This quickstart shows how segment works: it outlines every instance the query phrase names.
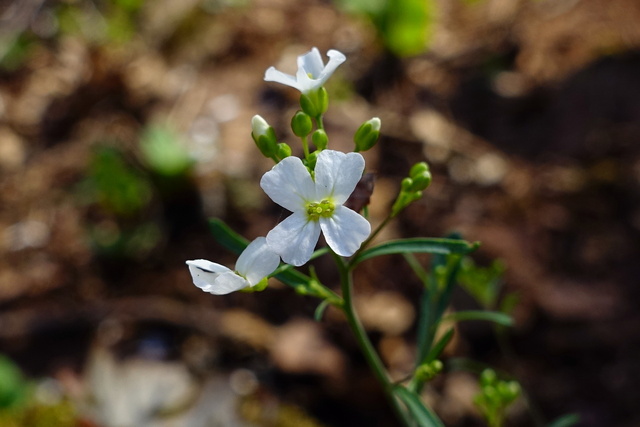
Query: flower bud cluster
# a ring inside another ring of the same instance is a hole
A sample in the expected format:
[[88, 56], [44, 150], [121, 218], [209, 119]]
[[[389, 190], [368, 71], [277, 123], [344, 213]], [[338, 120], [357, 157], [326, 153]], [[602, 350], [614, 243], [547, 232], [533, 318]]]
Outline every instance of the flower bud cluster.
[[443, 367], [443, 363], [439, 360], [433, 360], [433, 361], [420, 365], [416, 370], [414, 374], [416, 378], [422, 382], [427, 382], [431, 380], [442, 371]]
[[418, 162], [410, 170], [409, 176], [403, 179], [401, 186], [401, 191], [393, 205], [391, 215], [395, 216], [410, 204], [422, 197], [422, 192], [430, 185], [432, 178], [427, 162]]
[[517, 381], [508, 381], [500, 380], [492, 369], [485, 369], [481, 375], [480, 380], [481, 392], [474, 397], [474, 402], [487, 419], [492, 420], [501, 419], [505, 414], [507, 407], [514, 402], [521, 392], [521, 388]]

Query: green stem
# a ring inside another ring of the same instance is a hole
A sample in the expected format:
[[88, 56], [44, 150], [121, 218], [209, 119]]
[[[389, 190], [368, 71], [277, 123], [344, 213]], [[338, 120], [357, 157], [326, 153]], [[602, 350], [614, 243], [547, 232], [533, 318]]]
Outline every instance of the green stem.
[[302, 142], [303, 151], [304, 153], [305, 159], [308, 159], [309, 155], [308, 140], [306, 136], [300, 138]]
[[393, 394], [393, 384], [389, 378], [385, 367], [368, 337], [366, 332], [357, 315], [353, 301], [353, 279], [352, 272], [345, 261], [335, 253], [333, 253], [334, 258], [339, 269], [343, 301], [344, 302], [342, 307], [350, 327], [356, 338], [366, 360], [383, 389], [398, 416], [407, 427], [413, 427], [413, 422], [409, 414], [407, 413]]
[[318, 129], [323, 129], [324, 131], [323, 119], [323, 115], [321, 114], [316, 117], [316, 124]]

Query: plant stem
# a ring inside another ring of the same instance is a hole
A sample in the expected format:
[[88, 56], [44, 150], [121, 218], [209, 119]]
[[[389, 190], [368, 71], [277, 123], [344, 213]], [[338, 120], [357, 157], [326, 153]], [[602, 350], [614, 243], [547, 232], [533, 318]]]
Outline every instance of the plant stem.
[[393, 385], [389, 378], [385, 367], [367, 335], [367, 334], [356, 313], [353, 301], [353, 280], [352, 271], [341, 257], [333, 253], [334, 258], [339, 269], [342, 293], [344, 303], [342, 307], [347, 319], [349, 325], [356, 338], [366, 360], [383, 389], [397, 415], [403, 422], [406, 427], [413, 427], [413, 421], [393, 393]]
[[308, 140], [306, 136], [305, 137], [301, 137], [302, 145], [305, 159], [308, 159], [309, 155]]

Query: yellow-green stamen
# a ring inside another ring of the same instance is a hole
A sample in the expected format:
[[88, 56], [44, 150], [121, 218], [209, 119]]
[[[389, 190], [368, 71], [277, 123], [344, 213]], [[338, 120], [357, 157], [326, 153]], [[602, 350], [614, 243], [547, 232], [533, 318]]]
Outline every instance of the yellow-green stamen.
[[335, 205], [330, 201], [325, 199], [319, 202], [313, 202], [306, 204], [306, 210], [308, 219], [314, 221], [318, 221], [321, 217], [328, 218], [332, 216], [335, 209]]

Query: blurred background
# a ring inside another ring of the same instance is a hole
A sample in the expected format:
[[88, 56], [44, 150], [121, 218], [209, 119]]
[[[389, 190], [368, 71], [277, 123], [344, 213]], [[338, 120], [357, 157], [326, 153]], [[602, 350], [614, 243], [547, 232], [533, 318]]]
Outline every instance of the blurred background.
[[[497, 367], [520, 380], [528, 398], [513, 407], [511, 426], [540, 426], [565, 413], [579, 413], [582, 426], [640, 426], [640, 311], [640, 2], [634, 0], [69, 0], [3, 0], [0, 9], [0, 426], [151, 426], [397, 426], [342, 317], [329, 309], [321, 323], [312, 321], [317, 300], [300, 296], [276, 281], [263, 293], [211, 296], [193, 286], [184, 260], [203, 258], [233, 266], [236, 257], [214, 242], [206, 218], [220, 217], [249, 239], [265, 234], [286, 214], [265, 196], [257, 182], [272, 163], [260, 156], [250, 136], [250, 118], [259, 113], [275, 127], [277, 135], [300, 151], [287, 124], [297, 108], [297, 91], [261, 80], [269, 65], [293, 73], [296, 57], [314, 47], [341, 50], [348, 58], [327, 84], [331, 102], [325, 121], [332, 149], [351, 151], [353, 133], [363, 121], [378, 115], [383, 122], [381, 142], [366, 155], [368, 170], [377, 174], [370, 207], [372, 223], [382, 220], [411, 164], [426, 159], [434, 175], [433, 185], [382, 234], [381, 239], [421, 236], [441, 237], [454, 230], [482, 245], [472, 259], [512, 303], [516, 326], [498, 337], [488, 324], [462, 323], [446, 357], [470, 359]], [[392, 374], [400, 379], [412, 368], [416, 313], [422, 286], [398, 257], [362, 264], [355, 289], [363, 320]], [[449, 426], [483, 426], [472, 400], [478, 386], [476, 373], [452, 369], [433, 383], [423, 396]], [[471, 291], [456, 294], [454, 308], [478, 308]], [[335, 275], [321, 259], [315, 264], [325, 284], [336, 284]]]

